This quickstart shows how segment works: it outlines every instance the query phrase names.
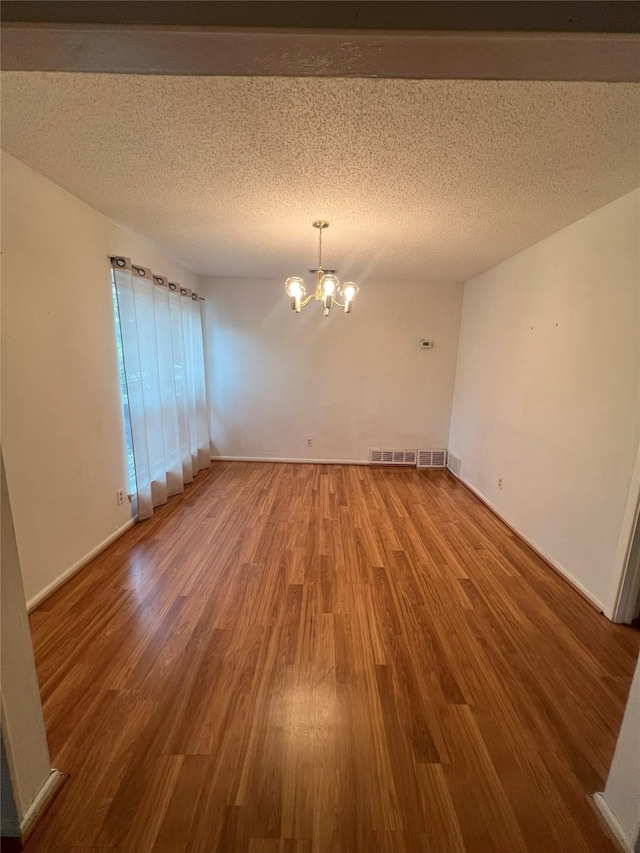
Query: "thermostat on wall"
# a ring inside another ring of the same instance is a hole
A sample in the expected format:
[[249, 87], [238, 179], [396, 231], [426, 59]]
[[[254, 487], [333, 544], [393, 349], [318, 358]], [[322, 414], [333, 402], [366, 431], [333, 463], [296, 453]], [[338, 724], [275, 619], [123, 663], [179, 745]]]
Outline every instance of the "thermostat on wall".
[[434, 344], [435, 343], [431, 340], [423, 339], [420, 342], [420, 347], [424, 349], [429, 349], [433, 348]]

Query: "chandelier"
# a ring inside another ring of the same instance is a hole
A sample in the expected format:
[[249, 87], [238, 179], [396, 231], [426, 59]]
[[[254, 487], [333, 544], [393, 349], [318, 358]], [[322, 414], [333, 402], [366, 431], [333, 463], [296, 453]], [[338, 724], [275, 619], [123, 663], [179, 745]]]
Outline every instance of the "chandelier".
[[[313, 227], [318, 229], [319, 233], [318, 252], [318, 267], [309, 271], [316, 274], [315, 291], [307, 296], [304, 281], [301, 277], [288, 277], [285, 283], [285, 289], [290, 299], [291, 307], [296, 313], [300, 313], [301, 309], [314, 300], [323, 303], [324, 316], [328, 316], [332, 306], [336, 305], [344, 309], [345, 313], [350, 313], [353, 301], [359, 290], [359, 286], [350, 280], [341, 285], [335, 273], [336, 269], [324, 269], [322, 265], [322, 231], [330, 226], [328, 221], [318, 220], [312, 223]], [[338, 296], [342, 298], [341, 302]]]

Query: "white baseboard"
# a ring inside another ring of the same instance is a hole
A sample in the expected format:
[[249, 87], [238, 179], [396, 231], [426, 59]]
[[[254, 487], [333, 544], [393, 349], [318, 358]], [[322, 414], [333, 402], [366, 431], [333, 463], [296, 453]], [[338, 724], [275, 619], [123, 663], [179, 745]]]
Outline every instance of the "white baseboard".
[[47, 802], [60, 782], [62, 781], [63, 775], [57, 769], [52, 769], [48, 777], [23, 817], [20, 823], [20, 829], [23, 836]]
[[518, 525], [508, 518], [504, 512], [496, 506], [469, 482], [460, 476], [456, 476], [450, 471], [454, 477], [459, 480], [503, 521], [538, 554], [558, 573], [562, 576], [573, 586], [592, 604], [600, 611], [605, 613], [605, 606], [591, 593], [563, 566], [559, 563], [540, 546], [524, 531]]
[[211, 461], [231, 461], [254, 462], [285, 463], [316, 464], [360, 465], [370, 465], [369, 460], [329, 459], [303, 458], [277, 457], [230, 456], [224, 456], [220, 455], [216, 456], [211, 455]]
[[87, 564], [91, 560], [104, 550], [113, 542], [121, 536], [135, 524], [135, 519], [132, 518], [99, 544], [72, 566], [60, 575], [43, 589], [31, 598], [27, 603], [27, 611], [32, 610], [67, 580]]
[[593, 795], [593, 802], [611, 831], [618, 841], [625, 853], [634, 853], [630, 840], [626, 836], [614, 813], [610, 808], [605, 798], [603, 793], [597, 793]]

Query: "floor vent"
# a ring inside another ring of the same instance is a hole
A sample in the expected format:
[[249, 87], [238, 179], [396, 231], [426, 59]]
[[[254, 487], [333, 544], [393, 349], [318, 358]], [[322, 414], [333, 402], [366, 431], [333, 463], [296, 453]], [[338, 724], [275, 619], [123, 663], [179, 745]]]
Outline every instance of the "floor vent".
[[430, 449], [428, 450], [418, 450], [417, 468], [441, 468], [447, 465], [447, 449]]
[[461, 458], [450, 452], [448, 454], [447, 465], [448, 469], [457, 477], [461, 476], [460, 475], [461, 465]]
[[415, 466], [417, 461], [417, 452], [414, 450], [394, 450], [370, 449], [370, 463], [378, 465], [398, 465]]

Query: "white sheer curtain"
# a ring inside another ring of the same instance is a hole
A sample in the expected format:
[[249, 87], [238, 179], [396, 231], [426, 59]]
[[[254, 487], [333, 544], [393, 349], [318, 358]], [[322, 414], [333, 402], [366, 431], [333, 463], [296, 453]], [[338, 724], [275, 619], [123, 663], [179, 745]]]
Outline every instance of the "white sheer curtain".
[[167, 501], [168, 497], [181, 492], [200, 470], [210, 465], [210, 459], [200, 299], [189, 290], [168, 282], [164, 276], [154, 276], [149, 269], [134, 265], [126, 258], [112, 258], [112, 267], [118, 307], [134, 457], [139, 519], [145, 519], [153, 515], [153, 508]]

